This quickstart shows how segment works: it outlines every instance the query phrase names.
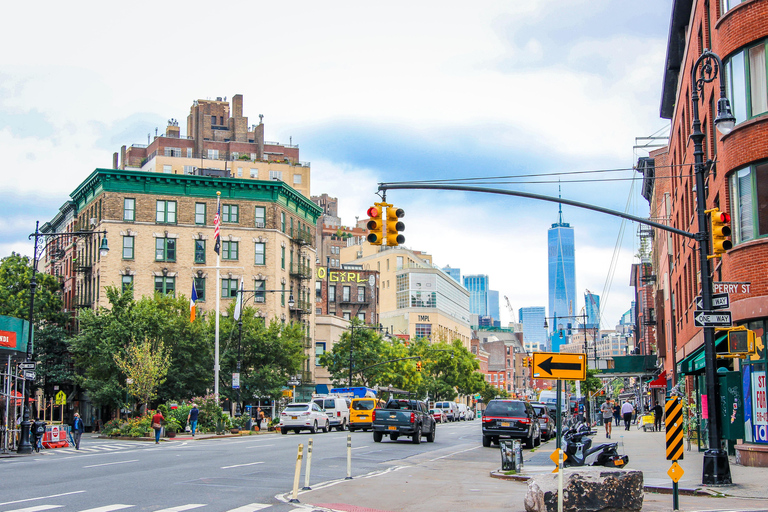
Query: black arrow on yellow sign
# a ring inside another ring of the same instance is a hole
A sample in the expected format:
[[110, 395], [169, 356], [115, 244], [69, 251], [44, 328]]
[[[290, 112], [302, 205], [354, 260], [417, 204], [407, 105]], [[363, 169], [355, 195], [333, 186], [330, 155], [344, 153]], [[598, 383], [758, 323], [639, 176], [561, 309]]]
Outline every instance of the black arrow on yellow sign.
[[551, 375], [553, 374], [553, 370], [558, 371], [558, 370], [567, 371], [580, 371], [583, 365], [580, 363], [552, 362], [553, 357], [549, 357], [549, 358], [539, 363], [538, 366], [540, 368]]

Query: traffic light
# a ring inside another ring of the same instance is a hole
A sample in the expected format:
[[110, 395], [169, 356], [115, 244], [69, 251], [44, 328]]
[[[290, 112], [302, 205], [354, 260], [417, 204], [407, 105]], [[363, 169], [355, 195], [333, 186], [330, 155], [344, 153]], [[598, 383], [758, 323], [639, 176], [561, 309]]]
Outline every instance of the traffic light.
[[729, 214], [725, 212], [721, 212], [718, 207], [706, 211], [710, 213], [711, 223], [711, 233], [712, 253], [711, 258], [721, 257], [724, 253], [732, 248], [732, 242], [725, 237], [731, 236], [731, 229], [729, 225], [731, 218]]
[[522, 365], [523, 367], [527, 367], [528, 365], [528, 358], [526, 357], [525, 356], [522, 360]]
[[728, 357], [729, 354], [733, 357], [742, 357], [756, 353], [755, 345], [756, 341], [756, 332], [748, 329], [742, 326], [720, 329], [716, 329], [717, 333], [727, 332], [727, 345], [723, 346], [720, 342], [716, 345], [716, 352], [718, 357]]
[[405, 242], [405, 238], [400, 232], [404, 231], [406, 225], [400, 220], [405, 214], [403, 209], [392, 206], [387, 206], [386, 233], [386, 246], [394, 247], [402, 244]]
[[375, 205], [369, 208], [367, 212], [369, 219], [366, 226], [369, 231], [367, 237], [367, 241], [373, 245], [382, 245], [384, 236], [383, 235], [383, 212], [382, 203], [375, 203]]
[[416, 363], [416, 367], [417, 371], [421, 372], [422, 370], [422, 363], [421, 361], [417, 361]]

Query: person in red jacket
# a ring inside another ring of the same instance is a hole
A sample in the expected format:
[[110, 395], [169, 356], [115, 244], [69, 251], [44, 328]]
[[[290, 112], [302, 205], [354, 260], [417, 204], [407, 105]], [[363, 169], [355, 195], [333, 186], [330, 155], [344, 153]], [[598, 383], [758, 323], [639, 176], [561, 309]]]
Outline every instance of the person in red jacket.
[[155, 431], [155, 441], [158, 445], [162, 428], [162, 422], [165, 420], [162, 414], [158, 409], [152, 418], [152, 426]]

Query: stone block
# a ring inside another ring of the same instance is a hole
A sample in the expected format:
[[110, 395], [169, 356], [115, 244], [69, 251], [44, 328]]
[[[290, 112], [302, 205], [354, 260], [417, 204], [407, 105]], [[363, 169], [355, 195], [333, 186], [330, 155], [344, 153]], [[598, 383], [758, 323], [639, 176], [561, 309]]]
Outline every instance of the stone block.
[[[643, 472], [635, 470], [588, 467], [589, 468], [565, 469], [563, 476], [563, 510], [574, 512], [603, 512], [640, 511], [643, 503]], [[526, 512], [557, 512], [558, 492], [557, 474], [552, 474], [538, 475], [529, 480], [527, 493], [524, 502]]]

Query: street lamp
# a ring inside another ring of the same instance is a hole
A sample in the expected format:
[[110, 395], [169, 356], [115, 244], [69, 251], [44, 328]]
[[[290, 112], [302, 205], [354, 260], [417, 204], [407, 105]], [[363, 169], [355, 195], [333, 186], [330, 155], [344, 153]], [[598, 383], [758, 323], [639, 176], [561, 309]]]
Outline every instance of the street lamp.
[[[724, 136], [730, 133], [736, 123], [726, 95], [725, 77], [722, 71], [723, 65], [719, 56], [709, 50], [705, 49], [693, 66], [691, 72], [692, 132], [691, 137], [694, 142], [694, 167], [696, 184], [698, 232], [694, 238], [698, 241], [701, 273], [701, 293], [703, 310], [712, 310], [712, 282], [709, 265], [708, 243], [709, 235], [706, 209], [705, 176], [710, 166], [710, 162], [704, 163], [703, 143], [705, 135], [701, 130], [698, 107], [699, 93], [703, 93], [704, 86], [719, 77], [720, 95], [717, 106], [717, 116], [713, 123]], [[709, 485], [728, 484], [732, 483], [727, 452], [720, 447], [721, 440], [718, 410], [719, 403], [716, 376], [716, 357], [714, 341], [714, 326], [703, 326], [704, 340], [705, 372], [708, 408], [710, 412], [708, 435], [709, 448], [705, 453], [703, 463], [702, 484]]]
[[[238, 346], [236, 368], [236, 372], [239, 380], [241, 369], [241, 354], [242, 332], [242, 322], [244, 303], [243, 294], [248, 293], [252, 294], [247, 298], [255, 297], [261, 293], [285, 293], [284, 289], [274, 290], [245, 290], [240, 287], [237, 291], [238, 296], [237, 303], [240, 309], [236, 310], [238, 325]], [[235, 413], [235, 417], [241, 416], [240, 397], [240, 385], [238, 381]], [[289, 309], [295, 305], [293, 290], [291, 287], [288, 302]]]
[[354, 339], [354, 335], [355, 329], [363, 329], [374, 330], [378, 332], [384, 331], [386, 340], [390, 338], [387, 328], [386, 330], [380, 323], [378, 326], [374, 326], [356, 325], [353, 321], [350, 325], [350, 343], [349, 366], [349, 373], [348, 386], [351, 390], [352, 386], [353, 372], [353, 361]]
[[[88, 237], [95, 235], [104, 235], [100, 243], [99, 252], [100, 256], [106, 256], [109, 250], [105, 231], [84, 231], [40, 233], [39, 228], [39, 221], [37, 221], [35, 232], [29, 235], [29, 239], [34, 239], [34, 246], [32, 260], [32, 272], [30, 283], [29, 327], [27, 344], [26, 363], [32, 363], [34, 356], [32, 349], [34, 325], [34, 303], [37, 284], [36, 279], [38, 260], [42, 254], [54, 240], [65, 239], [76, 239]], [[31, 385], [24, 384], [24, 395], [23, 416], [21, 424], [21, 437], [17, 452], [21, 454], [30, 454], [34, 450], [30, 440], [30, 429], [31, 425], [30, 418], [29, 398]], [[38, 247], [39, 238], [45, 238], [46, 242], [42, 247]]]

